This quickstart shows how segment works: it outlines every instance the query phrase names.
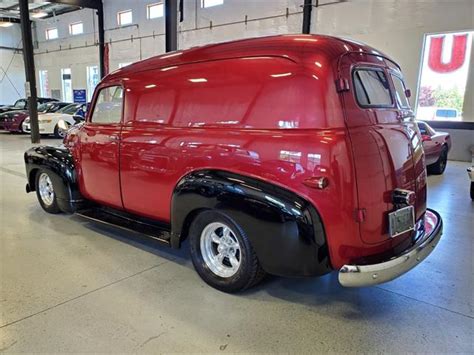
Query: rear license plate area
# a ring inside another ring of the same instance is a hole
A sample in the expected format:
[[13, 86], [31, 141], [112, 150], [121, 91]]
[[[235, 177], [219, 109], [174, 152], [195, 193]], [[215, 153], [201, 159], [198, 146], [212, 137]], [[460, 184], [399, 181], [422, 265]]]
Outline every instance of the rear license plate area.
[[389, 220], [389, 233], [392, 238], [407, 232], [414, 230], [415, 223], [414, 210], [414, 206], [409, 206], [402, 208], [388, 214]]

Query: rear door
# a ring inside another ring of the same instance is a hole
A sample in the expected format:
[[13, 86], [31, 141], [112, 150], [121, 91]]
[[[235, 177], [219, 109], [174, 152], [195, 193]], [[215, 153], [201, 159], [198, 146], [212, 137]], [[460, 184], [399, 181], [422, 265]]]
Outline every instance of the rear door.
[[394, 189], [399, 188], [416, 191], [416, 175], [414, 167], [414, 153], [413, 144], [417, 144], [417, 132], [411, 117], [411, 112], [402, 110], [394, 93], [394, 85], [391, 78], [391, 73], [384, 58], [373, 55], [362, 53], [358, 54], [348, 55], [341, 58], [339, 70], [341, 76], [350, 82], [350, 89], [341, 93], [346, 113], [346, 122], [351, 139], [356, 171], [359, 207], [357, 213], [360, 219], [360, 232], [362, 240], [368, 244], [376, 244], [386, 242], [391, 239], [388, 230], [388, 214], [394, 210], [392, 202], [392, 193]]

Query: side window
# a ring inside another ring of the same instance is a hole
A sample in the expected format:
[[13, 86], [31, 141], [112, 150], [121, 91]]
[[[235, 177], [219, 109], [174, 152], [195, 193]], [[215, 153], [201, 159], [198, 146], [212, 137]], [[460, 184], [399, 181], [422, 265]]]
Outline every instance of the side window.
[[405, 108], [409, 109], [410, 108], [410, 104], [407, 97], [405, 93], [406, 89], [404, 84], [401, 78], [395, 75], [391, 75], [394, 85], [396, 92], [395, 91], [397, 101], [401, 108]]
[[393, 104], [390, 92], [390, 87], [384, 71], [376, 69], [356, 69], [353, 74], [353, 78], [356, 97], [359, 104], [364, 107], [389, 107]]
[[120, 123], [122, 115], [123, 97], [123, 90], [121, 86], [112, 86], [101, 89], [98, 95], [97, 99], [91, 118], [91, 122], [95, 123], [106, 124]]
[[19, 108], [26, 108], [26, 100], [20, 99], [22, 100], [17, 100], [14, 105], [14, 107]]

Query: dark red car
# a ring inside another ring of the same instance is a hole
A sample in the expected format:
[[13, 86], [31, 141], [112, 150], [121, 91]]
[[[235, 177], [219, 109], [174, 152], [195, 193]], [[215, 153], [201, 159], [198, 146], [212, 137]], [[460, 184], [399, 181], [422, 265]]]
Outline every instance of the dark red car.
[[[23, 123], [26, 118], [29, 117], [29, 112], [26, 110], [18, 110], [14, 111], [10, 111], [0, 114], [0, 122], [4, 130], [12, 132], [16, 132], [25, 133], [22, 126]], [[50, 102], [39, 105], [38, 110], [38, 114], [45, 113], [53, 113], [66, 106], [70, 105], [70, 103], [59, 102]]]
[[451, 138], [449, 133], [434, 130], [429, 124], [423, 121], [417, 121], [418, 127], [420, 131], [422, 139], [425, 158], [428, 173], [440, 175], [443, 174], [447, 166], [448, 154], [451, 148]]
[[338, 270], [340, 283], [345, 286], [369, 286], [392, 280], [413, 268], [431, 253], [441, 237], [442, 221], [438, 213], [426, 208], [426, 172], [421, 137], [409, 106], [401, 70], [395, 62], [375, 49], [355, 42], [326, 36], [306, 35], [285, 35], [225, 43], [170, 53], [127, 66], [107, 76], [98, 86], [85, 122], [71, 129], [64, 141], [64, 147], [35, 147], [25, 153], [28, 192], [35, 191], [43, 209], [51, 213], [72, 212], [144, 233], [176, 249], [188, 238], [194, 267], [207, 284], [227, 292], [239, 291], [255, 284], [267, 273], [285, 276], [315, 276]]

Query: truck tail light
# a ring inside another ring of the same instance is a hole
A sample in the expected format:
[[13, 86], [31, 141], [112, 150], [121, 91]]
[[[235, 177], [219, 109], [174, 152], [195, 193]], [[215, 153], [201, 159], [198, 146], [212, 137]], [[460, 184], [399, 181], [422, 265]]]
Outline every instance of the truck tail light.
[[416, 196], [415, 192], [409, 190], [399, 189], [395, 189], [392, 194], [392, 201], [394, 205], [402, 205], [411, 206], [415, 204]]

